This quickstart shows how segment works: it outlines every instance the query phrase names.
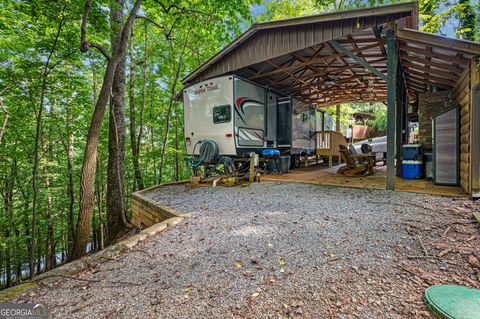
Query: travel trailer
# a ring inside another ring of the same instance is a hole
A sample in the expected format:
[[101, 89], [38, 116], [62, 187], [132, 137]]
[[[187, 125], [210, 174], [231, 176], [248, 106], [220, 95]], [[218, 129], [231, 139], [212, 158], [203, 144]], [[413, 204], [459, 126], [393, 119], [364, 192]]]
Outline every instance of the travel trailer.
[[232, 75], [228, 75], [207, 80], [185, 88], [183, 93], [185, 138], [188, 155], [198, 155], [200, 151], [200, 145], [205, 141], [213, 141], [218, 147], [218, 155], [236, 158], [246, 158], [252, 152], [259, 154], [266, 149], [274, 149], [279, 150], [281, 154], [287, 154], [292, 156], [292, 160], [296, 165], [300, 156], [315, 154], [315, 133], [318, 127], [317, 119], [324, 120], [323, 111], [318, 111], [311, 105], [294, 98], [283, 95], [279, 92]]

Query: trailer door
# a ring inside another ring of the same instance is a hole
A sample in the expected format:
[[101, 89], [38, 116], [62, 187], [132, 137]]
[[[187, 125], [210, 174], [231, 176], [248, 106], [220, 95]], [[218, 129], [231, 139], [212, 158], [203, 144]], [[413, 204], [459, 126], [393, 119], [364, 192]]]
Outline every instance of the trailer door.
[[234, 82], [235, 110], [235, 126], [238, 148], [261, 148], [266, 146], [265, 125], [265, 88], [235, 77]]
[[279, 98], [277, 102], [277, 146], [280, 148], [291, 147], [292, 137], [292, 101], [291, 97], [286, 97], [284, 98]]

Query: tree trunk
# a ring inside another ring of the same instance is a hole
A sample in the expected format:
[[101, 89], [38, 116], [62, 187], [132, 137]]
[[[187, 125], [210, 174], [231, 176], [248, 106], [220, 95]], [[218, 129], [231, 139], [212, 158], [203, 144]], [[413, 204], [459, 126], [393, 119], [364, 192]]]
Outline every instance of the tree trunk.
[[336, 130], [337, 132], [341, 132], [341, 123], [340, 119], [341, 115], [341, 107], [340, 105], [336, 105]]
[[22, 262], [20, 258], [19, 259], [20, 243], [20, 232], [17, 228], [15, 231], [15, 245], [14, 252], [15, 270], [16, 284], [20, 284], [22, 280]]
[[137, 150], [138, 150], [136, 136], [136, 129], [135, 104], [135, 68], [136, 64], [134, 58], [134, 28], [132, 28], [130, 39], [130, 62], [129, 89], [129, 93], [130, 127], [130, 138], [132, 155], [132, 159], [134, 171], [134, 176], [133, 191], [139, 189], [143, 189], [143, 183], [139, 166], [139, 156]]
[[[36, 251], [37, 256], [36, 269], [36, 274], [38, 274], [41, 272], [42, 268], [41, 265], [42, 267], [42, 245], [36, 245], [36, 247], [37, 253]], [[41, 241], [41, 236], [40, 229], [37, 228], [37, 232], [36, 236], [38, 239], [40, 243]]]
[[175, 113], [175, 159], [175, 181], [179, 181], [179, 139], [178, 141], [179, 135], [179, 122], [178, 117], [179, 119], [179, 113], [178, 108]]
[[4, 118], [3, 123], [0, 129], [0, 144], [1, 144], [7, 125], [10, 115], [10, 114], [7, 110], [3, 104], [3, 99], [0, 95], [0, 107], [4, 113]]
[[[177, 92], [176, 90], [178, 78], [179, 78], [182, 66], [181, 60], [180, 63], [177, 63], [172, 81], [172, 85], [170, 95], [168, 113], [167, 111], [165, 132], [162, 145], [160, 161], [159, 174], [159, 179], [158, 184], [161, 184], [163, 177], [163, 170], [165, 163], [165, 157], [169, 134], [171, 113], [174, 105], [174, 99]], [[172, 64], [175, 65], [176, 61], [172, 48]], [[185, 49], [185, 44], [184, 49]]]
[[90, 231], [93, 214], [94, 196], [94, 188], [98, 147], [99, 138], [106, 106], [108, 102], [118, 57], [112, 57], [108, 62], [101, 90], [93, 113], [84, 153], [84, 157], [82, 167], [80, 187], [80, 206], [76, 228], [76, 236], [72, 254], [72, 259], [77, 259], [86, 253], [86, 247], [90, 238]]
[[[22, 223], [24, 227], [25, 233], [25, 247], [27, 247], [27, 249], [31, 246], [30, 241], [31, 239], [30, 232], [29, 217], [30, 219], [29, 212], [29, 208], [30, 198], [25, 188], [23, 186], [22, 188], [21, 180], [19, 180], [19, 175], [17, 175], [17, 186], [19, 190], [22, 197], [23, 207]], [[29, 273], [27, 277], [28, 278], [30, 278], [34, 275]], [[30, 267], [28, 269], [30, 272]]]
[[[154, 184], [157, 180], [157, 159], [155, 145], [155, 132], [156, 132], [154, 128], [155, 118], [152, 114], [152, 102], [150, 102], [150, 110], [149, 117], [150, 123], [149, 127], [150, 133], [150, 143], [151, 151], [150, 149], [153, 164], [154, 182]], [[154, 94], [154, 85], [152, 85], [151, 88], [151, 96], [155, 95]]]
[[140, 190], [144, 189], [144, 185], [139, 163], [141, 138], [143, 131], [143, 123], [146, 93], [146, 83], [148, 60], [148, 55], [147, 28], [145, 28], [145, 51], [143, 63], [142, 99], [140, 114], [140, 122], [138, 136], [136, 134], [136, 120], [134, 103], [135, 75], [134, 48], [134, 34], [133, 27], [130, 40], [130, 88], [129, 92], [130, 118], [130, 136], [132, 152], [132, 159], [134, 171], [134, 185], [133, 190], [139, 189]]
[[104, 208], [103, 204], [104, 192], [104, 185], [102, 177], [103, 175], [100, 156], [97, 161], [97, 170], [98, 172], [96, 180], [97, 205], [97, 209], [99, 226], [99, 234], [98, 238], [99, 244], [99, 250], [103, 250], [105, 237], [104, 233], [105, 225], [103, 216]]
[[[95, 179], [97, 159], [99, 137], [107, 104], [109, 99], [116, 68], [118, 62], [124, 58], [130, 29], [141, 4], [141, 0], [136, 0], [123, 29], [120, 45], [112, 45], [113, 54], [108, 61], [102, 85], [92, 117], [92, 119], [87, 138], [81, 176], [80, 187], [80, 206], [77, 224], [76, 239], [72, 255], [72, 259], [76, 259], [86, 254], [86, 249], [90, 236], [91, 223], [93, 215], [94, 205], [94, 197]], [[82, 44], [81, 48], [84, 52], [87, 50], [85, 37], [86, 27], [86, 22], [91, 4], [91, 0], [87, 0], [84, 14], [82, 20]]]
[[[145, 47], [143, 65], [142, 91], [142, 99], [140, 113], [139, 125], [139, 129], [136, 146], [137, 146], [136, 153], [138, 159], [140, 156], [140, 149], [141, 143], [144, 127], [144, 118], [146, 99], [147, 82], [148, 68], [149, 58], [148, 35], [148, 31], [147, 24], [145, 24], [144, 37], [144, 43]], [[139, 189], [144, 189], [144, 185], [140, 169], [138, 169]]]
[[[122, 235], [127, 225], [122, 221], [125, 219], [125, 86], [126, 58], [124, 55], [118, 62], [113, 81], [112, 90], [112, 97], [110, 103], [108, 146], [109, 153], [107, 171], [107, 213], [108, 235], [108, 242], [111, 243], [116, 239]], [[123, 20], [124, 18], [123, 9], [125, 5], [124, 0], [116, 0], [116, 4], [111, 9], [112, 28], [114, 31], [112, 35], [112, 44], [115, 50], [118, 50], [119, 41], [123, 27]]]
[[11, 165], [10, 174], [7, 174], [5, 181], [4, 206], [5, 211], [8, 224], [6, 225], [5, 234], [6, 243], [5, 248], [5, 261], [6, 283], [6, 287], [10, 287], [13, 285], [12, 276], [12, 269], [11, 265], [12, 249], [14, 252], [14, 244], [10, 236], [14, 228], [13, 221], [13, 197], [14, 183], [16, 176], [16, 172], [17, 166], [15, 158]]
[[73, 146], [74, 140], [74, 136], [72, 132], [73, 121], [73, 117], [70, 106], [69, 104], [67, 107], [67, 131], [68, 133], [66, 146], [67, 160], [67, 194], [69, 199], [68, 216], [68, 255], [70, 255], [72, 251], [75, 238], [74, 209], [75, 198], [74, 191], [73, 173], [74, 159], [74, 151]]
[[[45, 185], [45, 190], [47, 193], [47, 225], [46, 246], [45, 271], [48, 271], [54, 268], [55, 261], [54, 240], [54, 219], [52, 203], [52, 199], [50, 185], [50, 178], [49, 167], [52, 161], [54, 156], [53, 152], [52, 133], [50, 128], [49, 133], [48, 140], [49, 138], [47, 154], [48, 152], [47, 162], [44, 167]], [[53, 106], [50, 106], [50, 118], [54, 117], [53, 116]], [[44, 143], [42, 141], [42, 146]]]

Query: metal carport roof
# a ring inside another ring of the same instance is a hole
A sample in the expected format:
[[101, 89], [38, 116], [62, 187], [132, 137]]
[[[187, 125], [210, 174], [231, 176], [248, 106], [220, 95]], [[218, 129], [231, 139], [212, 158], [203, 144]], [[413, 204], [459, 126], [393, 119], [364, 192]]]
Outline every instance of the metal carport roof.
[[[187, 86], [209, 78], [226, 74], [235, 74], [263, 85], [267, 85], [315, 104], [319, 107], [349, 102], [387, 101], [387, 85], [385, 75], [387, 70], [386, 43], [384, 35], [388, 28], [395, 28], [400, 64], [404, 72], [404, 77], [409, 95], [414, 98], [418, 92], [426, 92], [431, 85], [441, 89], [451, 89], [456, 83], [471, 58], [480, 55], [480, 47], [478, 43], [444, 37], [417, 31], [418, 25], [417, 2], [406, 3], [324, 14], [255, 24], [238, 38], [223, 49], [185, 78], [183, 82]], [[371, 68], [365, 67], [365, 61]]]

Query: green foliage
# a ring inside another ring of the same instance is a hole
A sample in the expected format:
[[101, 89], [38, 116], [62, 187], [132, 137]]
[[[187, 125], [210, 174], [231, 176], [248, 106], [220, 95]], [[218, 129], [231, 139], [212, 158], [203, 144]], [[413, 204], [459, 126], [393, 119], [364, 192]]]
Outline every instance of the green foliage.
[[470, 0], [459, 0], [459, 5], [461, 6], [457, 14], [459, 21], [460, 26], [456, 33], [456, 35], [466, 40], [474, 41], [475, 39], [476, 27], [476, 17], [475, 12]]
[[373, 119], [369, 124], [378, 131], [386, 131], [387, 127], [387, 110], [386, 106], [380, 103], [377, 103], [373, 113], [374, 115]]
[[[387, 116], [387, 111], [386, 106], [382, 103], [359, 103], [355, 104], [341, 104], [340, 109], [340, 121], [341, 131], [346, 134], [346, 128], [352, 125], [357, 124], [365, 124], [372, 127], [377, 131], [381, 132], [386, 130]], [[358, 112], [367, 113], [372, 114], [372, 117], [365, 123], [355, 123], [354, 114]], [[325, 108], [326, 112], [336, 118], [336, 106], [332, 106]]]
[[[0, 148], [0, 193], [2, 197], [0, 204], [0, 288], [6, 285], [6, 271], [12, 275], [11, 280], [16, 281], [15, 271], [22, 268], [23, 278], [27, 275], [28, 251], [31, 239], [32, 207], [32, 173], [36, 123], [38, 118], [45, 65], [61, 23], [58, 42], [52, 55], [46, 79], [40, 146], [38, 224], [35, 236], [37, 244], [35, 260], [42, 268], [47, 248], [47, 225], [53, 224], [53, 239], [59, 262], [64, 258], [68, 248], [69, 209], [70, 199], [67, 195], [69, 172], [73, 178], [74, 200], [74, 223], [77, 218], [80, 174], [87, 131], [92, 117], [93, 106], [100, 89], [106, 64], [104, 57], [98, 51], [92, 50], [87, 54], [80, 53], [80, 24], [85, 0], [32, 0], [28, 1], [4, 0], [0, 5], [0, 95], [11, 115]], [[146, 188], [158, 183], [162, 150], [165, 146], [165, 163], [162, 170], [163, 182], [175, 181], [177, 163], [179, 168], [178, 179], [186, 179], [190, 173], [184, 164], [183, 110], [181, 103], [173, 99], [182, 88], [181, 79], [240, 33], [240, 22], [250, 23], [250, 1], [236, 0], [176, 0], [162, 2], [167, 7], [176, 4], [168, 13], [155, 1], [144, 1], [140, 14], [148, 19], [135, 19], [134, 61], [127, 60], [127, 70], [131, 62], [135, 65], [135, 108], [137, 135], [140, 122], [140, 108], [142, 101], [145, 49], [148, 43], [149, 55], [147, 63], [144, 127], [140, 145], [140, 167]], [[105, 119], [99, 142], [95, 213], [92, 229], [97, 233], [105, 218], [106, 177], [108, 156], [108, 121]], [[114, 0], [93, 1], [87, 31], [89, 40], [99, 43], [110, 51], [110, 8]], [[134, 181], [130, 139], [126, 137], [126, 198], [133, 189]], [[68, 170], [67, 147], [70, 143], [73, 150], [73, 168]], [[13, 193], [11, 207], [5, 200], [9, 193]], [[166, 128], [167, 117], [170, 117], [170, 127]], [[172, 100], [172, 113], [167, 113]], [[0, 111], [0, 123], [5, 114]], [[168, 132], [168, 138], [163, 146], [163, 141]], [[48, 218], [51, 211], [53, 219]]]

